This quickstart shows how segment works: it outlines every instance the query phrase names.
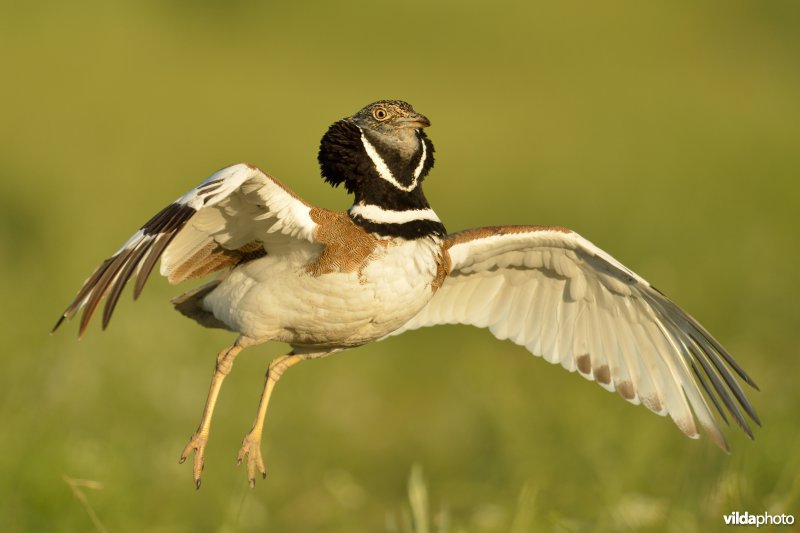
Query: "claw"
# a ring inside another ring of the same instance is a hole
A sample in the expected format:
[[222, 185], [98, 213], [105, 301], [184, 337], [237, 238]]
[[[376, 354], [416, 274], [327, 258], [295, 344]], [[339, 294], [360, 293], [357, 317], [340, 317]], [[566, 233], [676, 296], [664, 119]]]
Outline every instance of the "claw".
[[244, 438], [242, 446], [239, 451], [237, 457], [237, 465], [241, 465], [242, 461], [247, 457], [247, 474], [249, 486], [254, 489], [256, 478], [256, 469], [261, 474], [262, 479], [266, 479], [266, 471], [260, 450], [260, 439], [255, 438], [252, 433], [248, 433], [248, 435]]

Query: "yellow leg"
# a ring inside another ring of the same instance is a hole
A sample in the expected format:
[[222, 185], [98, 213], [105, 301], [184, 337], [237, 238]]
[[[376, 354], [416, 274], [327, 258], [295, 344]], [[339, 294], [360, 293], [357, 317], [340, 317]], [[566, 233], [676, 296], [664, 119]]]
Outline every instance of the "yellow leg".
[[304, 359], [302, 356], [292, 353], [277, 358], [271, 362], [265, 378], [265, 382], [255, 420], [251, 430], [245, 437], [241, 448], [237, 456], [237, 464], [241, 464], [244, 458], [247, 457], [247, 476], [251, 488], [255, 487], [255, 477], [256, 469], [261, 473], [262, 478], [266, 478], [266, 472], [260, 450], [260, 446], [264, 422], [270, 398], [277, 382], [286, 370]]
[[179, 463], [184, 463], [190, 453], [194, 452], [193, 469], [193, 477], [197, 490], [201, 484], [201, 475], [204, 464], [204, 450], [208, 440], [213, 413], [223, 381], [232, 368], [236, 356], [246, 347], [241, 336], [231, 347], [219, 353], [206, 402], [199, 426], [182, 452]]

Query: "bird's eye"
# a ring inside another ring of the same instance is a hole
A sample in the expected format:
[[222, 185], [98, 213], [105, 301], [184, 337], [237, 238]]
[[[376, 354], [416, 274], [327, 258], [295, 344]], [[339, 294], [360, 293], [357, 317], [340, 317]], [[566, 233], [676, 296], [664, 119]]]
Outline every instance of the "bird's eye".
[[373, 117], [377, 120], [382, 121], [388, 118], [388, 113], [385, 108], [379, 107], [373, 110]]

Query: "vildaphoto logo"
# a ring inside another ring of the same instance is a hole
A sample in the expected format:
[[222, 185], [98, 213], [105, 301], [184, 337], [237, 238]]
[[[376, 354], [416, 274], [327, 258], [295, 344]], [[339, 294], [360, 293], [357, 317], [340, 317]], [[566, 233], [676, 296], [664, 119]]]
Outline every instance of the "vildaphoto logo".
[[790, 514], [771, 514], [766, 512], [758, 514], [752, 514], [746, 511], [742, 513], [735, 511], [723, 516], [725, 525], [754, 525], [757, 527], [764, 525], [793, 525], [795, 522], [795, 517]]

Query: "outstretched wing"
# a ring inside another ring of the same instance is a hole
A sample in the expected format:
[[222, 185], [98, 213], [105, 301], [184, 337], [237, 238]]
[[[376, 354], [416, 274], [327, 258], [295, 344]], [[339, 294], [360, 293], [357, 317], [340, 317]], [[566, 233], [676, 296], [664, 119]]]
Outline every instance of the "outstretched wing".
[[732, 373], [757, 389], [755, 383], [712, 336], [699, 323], [644, 280], [583, 237], [561, 227], [511, 226], [474, 229], [450, 235], [444, 245], [449, 255], [448, 276], [427, 306], [394, 335], [403, 331], [436, 324], [457, 323], [486, 327], [496, 336], [526, 347], [529, 351], [597, 383], [635, 404], [641, 403], [660, 415], [669, 414], [681, 430], [693, 439], [699, 436], [692, 411], [720, 448], [728, 448], [704, 397], [708, 397], [727, 424], [726, 410], [752, 439], [752, 433], [742, 411], [760, 426], [758, 417]]
[[272, 248], [313, 242], [316, 225], [310, 215], [312, 206], [304, 202], [277, 180], [255, 167], [245, 164], [238, 164], [220, 170], [166, 207], [149, 220], [113, 255], [104, 261], [86, 281], [72, 302], [66, 309], [52, 330], [57, 329], [64, 320], [83, 310], [79, 331], [82, 335], [100, 301], [106, 297], [101, 326], [106, 327], [122, 291], [129, 279], [135, 278], [133, 296], [137, 298], [157, 261], [162, 258], [160, 272], [172, 283], [199, 277], [234, 266], [243, 261], [266, 255]]

